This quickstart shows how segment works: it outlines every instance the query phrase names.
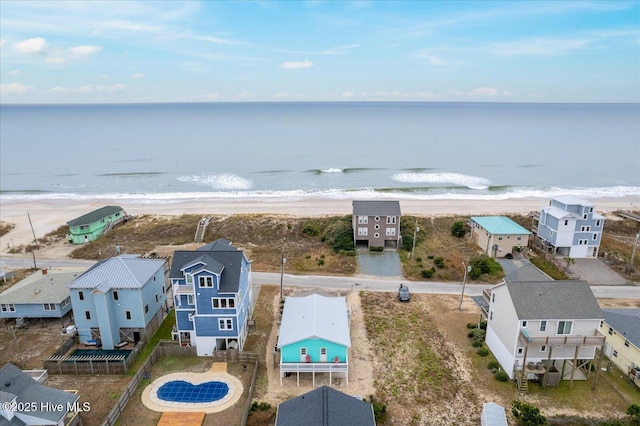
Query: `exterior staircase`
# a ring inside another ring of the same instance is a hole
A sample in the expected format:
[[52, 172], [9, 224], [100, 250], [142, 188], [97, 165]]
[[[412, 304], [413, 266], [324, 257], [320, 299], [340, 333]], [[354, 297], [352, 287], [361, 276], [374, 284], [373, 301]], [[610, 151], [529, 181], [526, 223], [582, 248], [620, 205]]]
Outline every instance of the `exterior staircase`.
[[208, 226], [212, 219], [211, 217], [202, 217], [198, 224], [195, 235], [194, 240], [195, 243], [199, 243], [203, 242], [207, 226]]
[[517, 381], [517, 386], [519, 394], [520, 393], [528, 393], [528, 381], [527, 379], [521, 380], [520, 374], [519, 376], [517, 373], [516, 377]]

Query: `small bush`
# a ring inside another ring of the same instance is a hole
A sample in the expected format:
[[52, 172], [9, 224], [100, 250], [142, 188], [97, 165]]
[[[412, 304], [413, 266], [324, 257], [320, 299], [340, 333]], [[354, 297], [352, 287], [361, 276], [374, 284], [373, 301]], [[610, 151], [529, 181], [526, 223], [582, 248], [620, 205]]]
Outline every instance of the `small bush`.
[[494, 374], [494, 378], [499, 381], [504, 382], [508, 381], [509, 379], [508, 375], [507, 374], [504, 370], [499, 370]]
[[387, 410], [386, 406], [383, 402], [379, 401], [372, 395], [370, 395], [369, 400], [364, 400], [372, 404], [374, 413], [374, 417], [377, 424], [382, 424], [386, 423], [387, 417]]
[[428, 270], [422, 270], [422, 272], [421, 273], [424, 278], [432, 278], [434, 274], [434, 270], [430, 269]]
[[488, 356], [490, 352], [489, 350], [483, 347], [479, 349], [478, 349], [476, 353], [480, 356], [483, 357]]
[[473, 323], [467, 323], [466, 326], [468, 329], [473, 329], [477, 328], [477, 324]]
[[443, 268], [445, 267], [445, 263], [443, 258], [441, 257], [435, 257], [433, 260], [435, 266], [439, 268]]
[[325, 263], [324, 259], [317, 259], [317, 265], [319, 266], [323, 266]]
[[433, 260], [434, 259], [434, 255], [428, 255], [428, 257], [427, 255], [428, 259]]
[[488, 369], [498, 369], [500, 368], [500, 364], [496, 361], [490, 361], [487, 366]]
[[484, 344], [481, 341], [475, 340], [472, 342], [472, 346], [478, 348], [482, 346]]
[[546, 417], [540, 414], [540, 409], [530, 404], [522, 402], [518, 400], [514, 400], [512, 403], [512, 411], [513, 415], [517, 418], [520, 425], [527, 426], [534, 426], [543, 425], [547, 423]]
[[309, 236], [316, 236], [320, 235], [320, 227], [318, 223], [314, 221], [310, 221], [303, 224], [302, 233]]
[[422, 258], [420, 257], [416, 257], [416, 261], [417, 263], [421, 263], [422, 262]]
[[370, 251], [375, 252], [382, 252], [384, 251], [384, 247], [382, 246], [371, 246], [369, 249]]
[[356, 256], [356, 251], [354, 250], [340, 250], [338, 253], [341, 255], [345, 256], [349, 256], [353, 257]]
[[481, 329], [474, 329], [469, 332], [474, 340], [483, 342], [485, 338], [486, 334], [486, 331]]
[[456, 221], [452, 226], [451, 230], [451, 234], [456, 237], [458, 238], [462, 238], [466, 233], [467, 232], [467, 228], [466, 227], [462, 221]]
[[256, 412], [259, 411], [267, 411], [271, 409], [272, 407], [269, 403], [263, 402], [258, 403], [257, 401], [254, 401], [251, 406], [250, 409], [250, 413]]
[[472, 331], [474, 330], [470, 331], [467, 333], [467, 337], [469, 338], [473, 338], [474, 336], [474, 332]]
[[482, 320], [479, 324], [479, 328], [483, 330], [486, 330], [487, 328], [487, 322], [486, 320]]

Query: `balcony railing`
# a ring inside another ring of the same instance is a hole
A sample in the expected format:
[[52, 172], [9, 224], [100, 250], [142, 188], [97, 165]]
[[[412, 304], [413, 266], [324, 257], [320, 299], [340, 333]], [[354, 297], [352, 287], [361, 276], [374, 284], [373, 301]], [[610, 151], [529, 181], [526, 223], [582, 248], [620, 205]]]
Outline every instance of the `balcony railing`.
[[175, 295], [184, 294], [194, 294], [194, 289], [192, 285], [174, 285], [173, 287], [173, 291]]
[[344, 373], [348, 372], [348, 363], [334, 363], [330, 362], [310, 363], [286, 363], [284, 362], [280, 364], [280, 372], [298, 372], [302, 373], [315, 372], [333, 372], [331, 373], [339, 372]]
[[595, 346], [603, 345], [605, 341], [605, 336], [598, 334], [589, 336], [585, 335], [563, 335], [541, 336], [531, 336], [526, 330], [522, 329], [520, 331], [519, 338], [520, 342], [526, 345], [528, 344], [545, 345], [569, 345], [574, 346], [578, 345]]

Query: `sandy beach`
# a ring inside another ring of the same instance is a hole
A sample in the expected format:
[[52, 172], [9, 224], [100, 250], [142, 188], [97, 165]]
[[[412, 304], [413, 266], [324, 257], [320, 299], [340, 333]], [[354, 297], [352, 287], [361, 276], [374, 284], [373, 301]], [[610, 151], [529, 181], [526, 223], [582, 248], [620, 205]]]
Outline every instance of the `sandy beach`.
[[[120, 205], [130, 215], [154, 214], [161, 215], [199, 214], [206, 215], [263, 214], [274, 214], [303, 217], [309, 217], [333, 215], [351, 215], [351, 199], [312, 199], [267, 201], [237, 200], [208, 198], [200, 200], [178, 200], [174, 202], [163, 202], [116, 200], [112, 199], [23, 201], [3, 200], [0, 205], [0, 221], [16, 225], [14, 229], [0, 238], [0, 254], [7, 255], [10, 247], [29, 244], [33, 241], [33, 233], [39, 238], [63, 225], [68, 221], [106, 205]], [[538, 211], [549, 203], [549, 198], [513, 198], [502, 200], [458, 200], [442, 199], [420, 200], [400, 200], [402, 214], [419, 216], [466, 215], [524, 214], [534, 211]], [[617, 210], [640, 210], [640, 195], [618, 198], [589, 199], [597, 211], [606, 215]], [[29, 217], [33, 226], [33, 232], [29, 222]]]

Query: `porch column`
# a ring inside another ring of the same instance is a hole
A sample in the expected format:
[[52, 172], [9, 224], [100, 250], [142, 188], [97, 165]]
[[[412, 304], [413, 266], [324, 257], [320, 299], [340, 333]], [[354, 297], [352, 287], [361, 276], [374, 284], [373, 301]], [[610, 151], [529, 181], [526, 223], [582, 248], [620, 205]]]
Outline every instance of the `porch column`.
[[543, 387], [546, 387], [548, 383], [549, 377], [549, 372], [551, 361], [553, 346], [551, 345], [550, 347], [548, 344], [548, 348], [549, 354], [547, 360], [547, 364], [546, 368], [547, 370], [545, 374], [545, 377], [543, 381]]
[[575, 374], [577, 358], [579, 349], [579, 345], [576, 345], [576, 349], [575, 349], [573, 362], [571, 374], [570, 385], [570, 389], [571, 389], [573, 385], [574, 375]]
[[604, 354], [604, 343], [603, 343], [600, 348], [600, 353], [599, 353], [597, 365], [596, 372], [594, 380], [593, 388], [595, 391], [601, 367], [601, 360]]

